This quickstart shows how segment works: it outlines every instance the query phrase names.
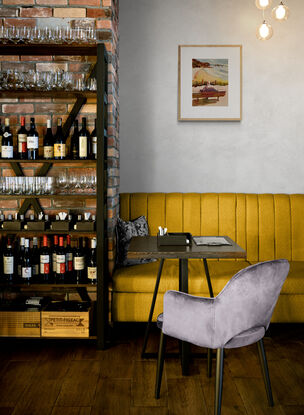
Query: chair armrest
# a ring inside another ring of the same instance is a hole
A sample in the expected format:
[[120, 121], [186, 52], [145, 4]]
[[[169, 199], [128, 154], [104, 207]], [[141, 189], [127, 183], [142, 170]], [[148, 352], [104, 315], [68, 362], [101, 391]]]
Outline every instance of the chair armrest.
[[174, 337], [181, 340], [186, 341], [199, 346], [211, 348], [214, 337], [214, 298], [192, 296], [188, 294], [177, 291], [170, 290], [165, 293], [164, 298], [163, 325], [162, 329], [164, 334]]

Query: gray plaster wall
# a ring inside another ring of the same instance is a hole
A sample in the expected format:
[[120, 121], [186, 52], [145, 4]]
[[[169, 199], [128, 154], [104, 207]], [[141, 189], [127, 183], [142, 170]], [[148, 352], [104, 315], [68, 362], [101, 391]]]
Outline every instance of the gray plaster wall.
[[[254, 5], [254, 0], [120, 0], [120, 132], [121, 192], [195, 192], [304, 193], [304, 61], [303, 30], [304, 2], [300, 0], [287, 2], [290, 8], [290, 18], [285, 23], [273, 22], [274, 35], [271, 40], [263, 42], [256, 39], [255, 32], [262, 19], [262, 14]], [[241, 122], [177, 122], [178, 44], [243, 44], [243, 118]], [[269, 9], [265, 16], [271, 18]]]

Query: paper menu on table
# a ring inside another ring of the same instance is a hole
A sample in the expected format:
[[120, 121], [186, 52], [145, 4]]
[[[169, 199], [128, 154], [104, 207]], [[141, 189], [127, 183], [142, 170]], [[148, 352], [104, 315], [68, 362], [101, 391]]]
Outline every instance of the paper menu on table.
[[199, 236], [197, 237], [193, 237], [193, 239], [196, 245], [219, 246], [224, 245], [231, 245], [231, 244], [225, 237], [213, 236]]

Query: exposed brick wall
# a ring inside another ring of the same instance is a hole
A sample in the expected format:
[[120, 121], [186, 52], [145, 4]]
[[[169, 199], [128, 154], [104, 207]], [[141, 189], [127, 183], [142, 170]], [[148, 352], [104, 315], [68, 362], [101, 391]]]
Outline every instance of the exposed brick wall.
[[[2, 0], [0, 7], [0, 14], [1, 24], [6, 27], [13, 26], [55, 26], [64, 22], [72, 27], [96, 27], [99, 41], [104, 43], [109, 54], [108, 83], [109, 100], [108, 107], [109, 143], [108, 156], [108, 195], [109, 241], [109, 251], [110, 269], [112, 270], [114, 264], [113, 239], [113, 231], [119, 210], [119, 125], [118, 38], [118, 14], [119, 0], [23, 0], [22, 5], [16, 0]], [[57, 118], [61, 117], [65, 120], [73, 104], [74, 100], [49, 98], [30, 99], [0, 99], [0, 115], [2, 119], [7, 115], [10, 119], [11, 127], [15, 137], [20, 126], [21, 116], [26, 116], [26, 122], [29, 126], [30, 117], [34, 116], [36, 121], [37, 129], [41, 137], [41, 146], [43, 135], [46, 129], [46, 120], [52, 118], [53, 132], [55, 132]], [[15, 69], [26, 71], [32, 69], [42, 71], [46, 71], [54, 69], [63, 69], [71, 72], [80, 77], [82, 73], [87, 72], [94, 58], [90, 57], [30, 56], [19, 57], [15, 56], [0, 56], [0, 70]], [[64, 199], [59, 200], [41, 199], [41, 203], [46, 212], [52, 213], [61, 208], [68, 208], [74, 211], [94, 211], [96, 206], [94, 200], [79, 201], [71, 198], [67, 203]], [[88, 120], [88, 127], [91, 132], [94, 124], [96, 108], [96, 100], [91, 99], [83, 108], [78, 118], [86, 116]], [[5, 213], [16, 211], [22, 201], [10, 200], [1, 201], [1, 207]], [[24, 164], [26, 175], [32, 175], [38, 166], [34, 164]], [[1, 165], [0, 175], [15, 175], [8, 165]], [[64, 168], [60, 165], [56, 165], [49, 174], [54, 175]], [[75, 169], [79, 171], [83, 168], [77, 164], [63, 169]]]

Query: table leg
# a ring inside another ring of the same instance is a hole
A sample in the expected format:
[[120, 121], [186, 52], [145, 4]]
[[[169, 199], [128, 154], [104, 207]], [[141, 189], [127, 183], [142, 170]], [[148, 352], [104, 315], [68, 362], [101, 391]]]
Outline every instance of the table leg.
[[206, 258], [203, 258], [203, 260], [205, 272], [206, 277], [209, 291], [210, 297], [212, 298], [214, 297], [213, 290], [211, 282], [210, 277], [208, 266]]
[[141, 355], [143, 359], [144, 358], [146, 348], [150, 330], [151, 323], [155, 306], [160, 280], [164, 262], [164, 258], [161, 258], [159, 266], [158, 273], [155, 285], [150, 311], [148, 321], [145, 332], [144, 341]]
[[[203, 258], [205, 273], [207, 281], [210, 297], [212, 298], [214, 297], [213, 290], [210, 277], [208, 266], [206, 258]], [[212, 371], [212, 351], [211, 349], [207, 349], [207, 376], [210, 377], [211, 377]]]
[[[183, 292], [188, 293], [188, 259], [179, 259], [179, 290]], [[188, 375], [189, 373], [190, 350], [190, 345], [188, 342], [182, 341], [181, 344], [181, 357], [182, 375]]]

